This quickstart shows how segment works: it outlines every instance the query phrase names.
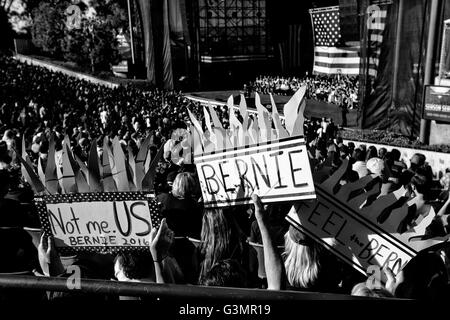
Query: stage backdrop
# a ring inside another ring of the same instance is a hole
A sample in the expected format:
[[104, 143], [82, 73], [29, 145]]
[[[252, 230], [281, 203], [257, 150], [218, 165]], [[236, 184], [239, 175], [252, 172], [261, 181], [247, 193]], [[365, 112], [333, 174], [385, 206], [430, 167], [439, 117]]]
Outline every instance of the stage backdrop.
[[367, 95], [363, 112], [362, 127], [373, 129], [390, 129], [406, 135], [419, 134], [421, 105], [422, 97], [424, 68], [429, 15], [429, 1], [417, 0], [404, 1], [403, 22], [401, 27], [400, 58], [398, 68], [397, 97], [393, 97], [394, 73], [394, 60], [396, 41], [396, 29], [398, 17], [398, 1], [394, 1], [388, 8], [378, 71], [378, 75], [374, 82], [373, 87], [369, 88], [371, 92]]

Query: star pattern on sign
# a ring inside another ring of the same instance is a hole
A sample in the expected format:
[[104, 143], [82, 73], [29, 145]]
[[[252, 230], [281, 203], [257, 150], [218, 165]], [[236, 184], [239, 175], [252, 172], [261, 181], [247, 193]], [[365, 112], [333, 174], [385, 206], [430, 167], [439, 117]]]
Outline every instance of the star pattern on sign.
[[324, 46], [333, 47], [337, 46], [341, 37], [340, 30], [339, 10], [335, 10], [325, 13], [313, 13], [314, 31], [316, 35], [315, 38], [315, 46]]
[[[51, 225], [46, 204], [69, 203], [73, 202], [112, 201], [129, 201], [140, 200], [147, 201], [150, 213], [152, 227], [158, 229], [163, 218], [162, 213], [154, 194], [145, 192], [99, 192], [97, 193], [76, 193], [68, 194], [48, 195], [41, 197], [36, 197], [34, 201], [41, 223], [41, 227], [44, 233], [50, 236], [52, 235]], [[92, 252], [104, 254], [121, 252], [126, 251], [141, 251], [148, 252], [148, 246], [110, 246], [106, 245], [104, 246], [91, 246], [69, 247], [58, 247], [57, 250], [62, 253], [67, 254], [75, 254], [79, 252]]]

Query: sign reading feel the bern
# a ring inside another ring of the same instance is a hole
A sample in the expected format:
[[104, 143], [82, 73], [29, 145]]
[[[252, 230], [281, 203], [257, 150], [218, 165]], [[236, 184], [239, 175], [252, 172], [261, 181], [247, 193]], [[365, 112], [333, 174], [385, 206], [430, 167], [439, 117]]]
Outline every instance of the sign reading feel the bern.
[[43, 228], [45, 233], [54, 237], [56, 245], [60, 251], [72, 252], [83, 251], [123, 251], [148, 249], [148, 236], [153, 227], [158, 228], [161, 219], [157, 205], [150, 194], [137, 192], [115, 193], [87, 193], [44, 196], [35, 200]]
[[303, 137], [293, 137], [265, 144], [237, 148], [227, 151], [194, 157], [202, 190], [205, 207], [221, 207], [233, 205], [248, 204], [251, 200], [251, 196], [254, 192], [258, 193], [261, 199], [267, 203], [298, 200], [315, 198], [315, 191], [305, 142]]
[[304, 201], [294, 204], [286, 219], [295, 227], [319, 242], [337, 256], [360, 272], [365, 274], [369, 266], [388, 267], [397, 275], [411, 259], [421, 251], [446, 241], [447, 237], [432, 237], [426, 236], [426, 229], [436, 215], [431, 205], [428, 212], [416, 212], [417, 206], [404, 201], [406, 189], [401, 188], [389, 194], [380, 196], [381, 186], [381, 177], [375, 178], [369, 175], [356, 181], [341, 185], [342, 180], [348, 171], [349, 161], [345, 160], [339, 169], [323, 182], [320, 173], [315, 174], [317, 199], [309, 201]]

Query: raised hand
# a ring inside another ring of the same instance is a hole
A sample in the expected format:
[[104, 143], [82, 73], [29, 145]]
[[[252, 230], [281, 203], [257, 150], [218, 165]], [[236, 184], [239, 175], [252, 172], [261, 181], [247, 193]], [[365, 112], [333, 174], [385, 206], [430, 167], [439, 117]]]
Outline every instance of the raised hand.
[[150, 236], [150, 251], [154, 260], [160, 262], [168, 255], [168, 252], [173, 242], [174, 238], [174, 231], [170, 230], [168, 226], [165, 217], [161, 222], [159, 229], [153, 228], [150, 233], [149, 238]]
[[266, 222], [267, 220], [267, 213], [266, 209], [263, 204], [259, 196], [255, 194], [252, 194], [252, 198], [255, 208], [255, 216], [258, 222]]
[[42, 270], [46, 276], [55, 276], [64, 273], [64, 269], [59, 255], [55, 248], [54, 241], [53, 237], [46, 237], [44, 232], [41, 237], [40, 242], [38, 248], [38, 256], [40, 265]]

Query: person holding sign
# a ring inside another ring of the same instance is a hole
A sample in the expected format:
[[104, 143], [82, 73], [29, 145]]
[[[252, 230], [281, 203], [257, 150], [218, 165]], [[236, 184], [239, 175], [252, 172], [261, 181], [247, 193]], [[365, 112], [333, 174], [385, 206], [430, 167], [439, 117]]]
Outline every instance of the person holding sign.
[[[169, 229], [166, 220], [163, 219], [159, 229], [153, 228], [150, 233], [149, 238], [150, 245], [149, 246], [151, 257], [145, 254], [125, 253], [119, 253], [115, 260], [114, 267], [116, 279], [120, 281], [135, 282], [147, 282], [166, 283], [163, 271], [163, 265], [168, 257], [169, 259], [169, 250], [173, 243], [174, 235], [173, 231]], [[151, 262], [150, 258], [153, 258], [153, 262], [154, 268], [151, 268]]]
[[267, 224], [267, 213], [259, 197], [255, 194], [251, 197], [255, 205], [255, 213], [256, 219], [260, 228], [264, 250], [264, 260], [268, 284], [268, 289], [279, 290], [286, 287], [290, 290], [296, 290], [320, 292], [338, 292], [338, 286], [342, 278], [340, 273], [341, 267], [337, 259], [323, 247], [306, 235], [291, 226], [285, 236], [285, 251], [281, 259], [274, 245], [269, 232]]

